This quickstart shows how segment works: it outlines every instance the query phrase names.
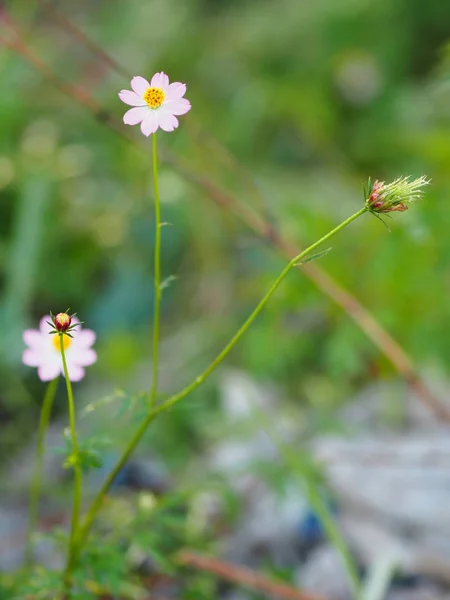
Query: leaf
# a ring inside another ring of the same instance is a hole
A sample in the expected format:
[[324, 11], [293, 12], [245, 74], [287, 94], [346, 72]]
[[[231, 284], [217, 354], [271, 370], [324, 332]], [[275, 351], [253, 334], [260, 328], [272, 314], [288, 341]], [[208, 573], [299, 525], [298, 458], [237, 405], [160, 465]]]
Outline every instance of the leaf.
[[308, 256], [304, 259], [301, 260], [297, 263], [295, 263], [295, 266], [301, 266], [307, 263], [312, 261], [323, 257], [329, 253], [332, 249], [331, 247], [327, 249], [318, 253]]
[[116, 401], [121, 399], [126, 398], [127, 395], [125, 391], [121, 389], [117, 389], [112, 395], [106, 396], [85, 406], [81, 413], [81, 418], [83, 418], [90, 414], [99, 408], [106, 406]]
[[160, 289], [161, 291], [169, 287], [174, 281], [178, 279], [178, 277], [174, 275], [170, 275], [160, 283]]
[[[389, 227], [385, 221], [381, 217], [378, 213], [372, 210], [369, 211], [369, 212], [382, 222], [384, 226], [385, 226], [389, 233], [391, 233], [391, 231]], [[389, 215], [384, 215], [387, 216], [390, 218], [393, 218]]]
[[174, 568], [170, 561], [158, 551], [153, 547], [147, 549], [153, 559], [162, 572], [169, 574], [174, 574]]
[[78, 461], [83, 472], [88, 472], [89, 470], [101, 468], [104, 465], [99, 452], [95, 450], [81, 450], [78, 455]]
[[101, 454], [104, 449], [111, 444], [111, 440], [104, 436], [101, 437], [97, 436], [81, 440], [79, 443], [78, 453], [74, 452], [71, 439], [66, 439], [67, 448], [66, 449], [66, 459], [63, 465], [64, 468], [68, 469], [73, 468], [77, 465], [81, 466], [82, 471], [88, 471], [92, 469], [101, 468], [103, 465]]

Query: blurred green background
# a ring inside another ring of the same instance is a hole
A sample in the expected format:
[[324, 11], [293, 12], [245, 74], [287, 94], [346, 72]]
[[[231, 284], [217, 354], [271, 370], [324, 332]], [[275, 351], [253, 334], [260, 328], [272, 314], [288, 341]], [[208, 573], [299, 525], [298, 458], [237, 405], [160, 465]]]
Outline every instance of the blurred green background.
[[[235, 197], [238, 205], [270, 220], [284, 240], [307, 245], [363, 205], [361, 183], [369, 177], [390, 180], [400, 175], [427, 175], [432, 181], [424, 200], [389, 222], [392, 233], [367, 215], [332, 241], [333, 250], [318, 263], [356, 296], [397, 339], [429, 378], [444, 379], [448, 375], [450, 350], [449, 256], [450, 252], [448, 197], [450, 189], [450, 4], [439, 0], [281, 0], [251, 1], [188, 0], [48, 2], [123, 67], [120, 73], [84, 44], [39, 3], [29, 0], [6, 3], [32, 58], [40, 61], [55, 75], [89, 95], [105, 109], [95, 117], [73, 97], [64, 94], [12, 47], [1, 46], [0, 141], [0, 454], [8, 459], [34, 429], [44, 388], [34, 370], [21, 365], [22, 329], [36, 326], [42, 314], [71, 307], [97, 334], [98, 362], [76, 388], [77, 402], [98, 399], [120, 387], [132, 394], [148, 388], [151, 373], [152, 249], [154, 238], [150, 141], [121, 123], [125, 108], [116, 93], [130, 84], [127, 74], [147, 76], [163, 69], [173, 81], [186, 81], [192, 108], [173, 135], [159, 134], [160, 147], [194, 173]], [[160, 170], [163, 219], [171, 224], [163, 229], [163, 274], [177, 277], [163, 294], [162, 389], [170, 393], [191, 380], [208, 364], [257, 303], [285, 261], [230, 211], [214, 203], [214, 194], [189, 180], [163, 157]], [[376, 378], [398, 381], [398, 374], [348, 316], [300, 273], [292, 274], [227, 362], [265, 384], [273, 384], [300, 409], [315, 412], [314, 427], [330, 426], [335, 409]], [[164, 419], [158, 450], [175, 459], [202, 446], [202, 437], [218, 416], [216, 375], [168, 419]], [[136, 141], [131, 145], [108, 127], [107, 120]], [[18, 39], [4, 20], [0, 29], [4, 39]], [[396, 387], [396, 395], [408, 398], [408, 387]], [[57, 409], [65, 415], [63, 389]]]

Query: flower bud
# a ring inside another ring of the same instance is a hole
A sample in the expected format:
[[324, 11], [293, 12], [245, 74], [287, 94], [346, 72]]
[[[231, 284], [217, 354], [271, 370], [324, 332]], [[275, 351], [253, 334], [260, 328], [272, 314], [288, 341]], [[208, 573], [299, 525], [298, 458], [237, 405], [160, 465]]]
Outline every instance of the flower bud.
[[56, 330], [61, 333], [66, 332], [69, 328], [71, 324], [72, 320], [70, 316], [66, 313], [58, 313], [54, 318], [54, 325]]
[[423, 193], [423, 187], [431, 183], [423, 176], [410, 182], [410, 177], [401, 177], [392, 182], [387, 184], [379, 180], [375, 180], [373, 185], [369, 179], [368, 189], [365, 195], [365, 200], [367, 208], [372, 212], [379, 213], [387, 213], [395, 211], [402, 212], [406, 211], [408, 208], [407, 204], [422, 197]]

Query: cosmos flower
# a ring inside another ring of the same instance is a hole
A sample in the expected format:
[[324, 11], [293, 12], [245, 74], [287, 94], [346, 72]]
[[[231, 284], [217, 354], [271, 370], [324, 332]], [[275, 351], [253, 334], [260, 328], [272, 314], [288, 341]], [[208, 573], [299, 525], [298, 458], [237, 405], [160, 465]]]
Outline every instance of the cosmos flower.
[[[50, 315], [45, 315], [40, 322], [39, 330], [28, 329], [23, 332], [23, 339], [28, 348], [23, 353], [22, 360], [25, 365], [38, 368], [38, 377], [43, 381], [49, 381], [64, 373], [60, 347], [59, 334], [50, 334], [54, 329], [48, 324], [52, 322]], [[85, 367], [91, 365], [97, 361], [97, 353], [91, 348], [95, 341], [96, 335], [94, 331], [87, 329], [82, 329], [79, 325], [71, 331], [71, 337], [63, 333], [64, 346], [69, 378], [73, 382], [80, 381], [85, 375]], [[72, 324], [80, 323], [77, 317], [72, 317]]]
[[133, 91], [123, 90], [119, 92], [119, 97], [124, 103], [134, 107], [126, 112], [123, 118], [124, 123], [130, 125], [141, 124], [141, 131], [146, 136], [156, 132], [158, 128], [171, 133], [179, 124], [177, 117], [186, 113], [191, 109], [191, 103], [183, 97], [186, 92], [186, 85], [179, 82], [169, 83], [169, 79], [165, 72], [154, 74], [150, 83], [144, 78], [136, 75], [131, 81], [131, 87]]

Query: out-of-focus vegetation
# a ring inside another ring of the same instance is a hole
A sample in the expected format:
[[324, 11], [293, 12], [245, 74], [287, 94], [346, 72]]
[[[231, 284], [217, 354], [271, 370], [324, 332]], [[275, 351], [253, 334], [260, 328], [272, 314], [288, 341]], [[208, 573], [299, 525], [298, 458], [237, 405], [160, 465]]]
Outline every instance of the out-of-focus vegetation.
[[[124, 387], [130, 395], [147, 388], [151, 374], [152, 258], [154, 235], [151, 177], [151, 145], [136, 128], [127, 131], [145, 152], [107, 128], [106, 115], [121, 129], [124, 109], [116, 93], [130, 84], [126, 74], [149, 76], [162, 69], [175, 81], [186, 81], [192, 108], [173, 135], [159, 134], [159, 144], [190, 169], [238, 199], [244, 208], [266, 216], [284, 238], [302, 245], [311, 242], [363, 205], [361, 183], [370, 176], [388, 181], [400, 175], [427, 175], [432, 181], [424, 200], [389, 222], [392, 234], [373, 218], [360, 219], [332, 242], [333, 249], [319, 264], [355, 295], [397, 339], [425, 374], [438, 378], [448, 376], [450, 349], [449, 261], [450, 249], [448, 198], [450, 191], [450, 4], [439, 0], [317, 0], [313, 1], [283, 0], [240, 1], [196, 0], [62, 1], [50, 3], [124, 68], [118, 72], [62, 27], [37, 1], [5, 3], [33, 54], [61, 79], [85, 91], [107, 111], [96, 116], [56, 88], [40, 72], [11, 48], [1, 47], [0, 140], [0, 460], [10, 459], [34, 430], [44, 389], [33, 370], [21, 365], [23, 328], [36, 325], [42, 314], [71, 307], [98, 335], [98, 361], [75, 391], [80, 406]], [[212, 195], [162, 158], [160, 182], [163, 218], [169, 225], [163, 228], [163, 274], [177, 276], [163, 292], [162, 386], [167, 392], [177, 390], [203, 369], [251, 311], [283, 264], [281, 258], [226, 207], [219, 208]], [[349, 317], [299, 272], [292, 275], [227, 361], [262, 382], [275, 386], [300, 409], [315, 410], [310, 428], [333, 425], [333, 411], [374, 378], [397, 379], [398, 374]], [[149, 434], [148, 445], [176, 471], [222, 432], [215, 376]], [[107, 421], [108, 433], [122, 439], [135, 425]], [[67, 414], [61, 387], [57, 413]]]
[[[163, 67], [172, 78], [186, 81], [193, 109], [174, 136], [160, 136], [160, 142], [259, 211], [265, 211], [290, 240], [309, 242], [361, 204], [360, 183], [369, 175], [389, 180], [399, 174], [428, 175], [433, 183], [424, 202], [392, 222], [392, 235], [370, 217], [359, 222], [341, 236], [321, 264], [358, 297], [410, 352], [422, 369], [445, 371], [450, 353], [447, 265], [450, 248], [445, 197], [449, 186], [449, 87], [446, 39], [450, 8], [438, 0], [423, 5], [404, 1], [238, 2], [136, 2], [58, 3], [58, 8], [132, 74], [149, 74]], [[29, 395], [41, 391], [34, 373], [20, 366], [21, 330], [51, 308], [71, 305], [99, 335], [99, 361], [88, 376], [122, 385], [133, 380], [136, 367], [148, 360], [152, 296], [151, 259], [153, 236], [149, 156], [139, 152], [55, 88], [10, 49], [1, 50], [2, 89], [0, 111], [2, 134], [0, 142], [2, 330], [2, 409], [5, 421], [27, 421], [31, 428], [36, 413]], [[184, 380], [201, 366], [249, 312], [277, 270], [280, 260], [228, 212], [219, 210], [200, 188], [190, 185], [170, 167], [162, 167], [161, 180], [164, 219], [172, 224], [164, 229], [163, 272], [178, 278], [164, 294], [164, 336], [190, 340], [164, 367], [167, 381]], [[299, 402], [335, 406], [370, 376], [396, 376], [357, 327], [303, 276], [292, 277], [229, 361], [292, 390]], [[38, 3], [10, 3], [33, 52], [63, 79], [82, 88], [105, 106], [120, 126], [123, 110], [116, 93], [129, 83], [54, 22]], [[14, 439], [15, 430], [2, 435], [3, 452]], [[214, 145], [217, 141], [236, 157], [235, 162]]]

